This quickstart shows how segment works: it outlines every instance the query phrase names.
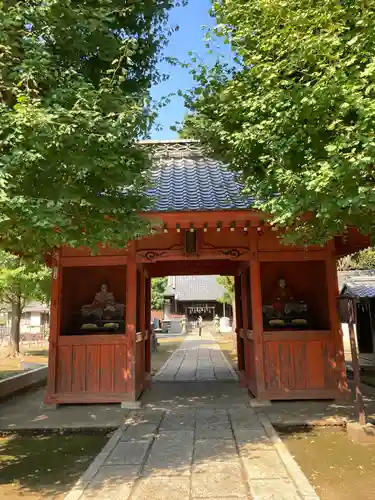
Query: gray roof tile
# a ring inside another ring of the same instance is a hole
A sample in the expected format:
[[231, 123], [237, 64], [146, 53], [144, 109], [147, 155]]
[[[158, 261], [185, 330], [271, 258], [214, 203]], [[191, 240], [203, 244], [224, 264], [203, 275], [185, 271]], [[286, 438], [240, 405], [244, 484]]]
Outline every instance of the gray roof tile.
[[358, 298], [375, 298], [375, 270], [371, 270], [363, 271], [357, 270], [359, 271], [340, 272], [338, 273], [339, 277], [340, 289], [341, 296], [351, 297]]
[[345, 285], [342, 292], [342, 296], [348, 297], [359, 298], [375, 298], [375, 280], [372, 284], [368, 283], [352, 283]]
[[375, 269], [373, 270], [354, 270], [342, 271], [338, 271], [338, 279], [340, 292], [344, 285], [348, 283], [356, 281], [358, 279], [361, 281], [365, 280], [366, 281], [368, 277], [370, 280], [375, 278]]
[[211, 275], [206, 276], [174, 276], [168, 278], [168, 285], [164, 293], [165, 296], [175, 296], [176, 299], [180, 301], [215, 301], [224, 295], [225, 290], [223, 286], [217, 283], [217, 276]]
[[155, 201], [150, 210], [159, 212], [229, 210], [251, 209], [252, 199], [241, 194], [242, 188], [234, 173], [219, 161], [209, 158], [204, 154], [196, 141], [179, 140], [181, 141], [143, 141], [144, 145], [149, 148], [153, 164], [153, 170], [151, 178], [151, 186], [148, 193]]

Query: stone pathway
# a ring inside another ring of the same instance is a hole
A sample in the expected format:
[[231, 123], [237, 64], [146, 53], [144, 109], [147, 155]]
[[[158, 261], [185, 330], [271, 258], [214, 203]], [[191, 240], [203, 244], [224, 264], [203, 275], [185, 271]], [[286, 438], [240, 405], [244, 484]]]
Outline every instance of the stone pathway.
[[[266, 416], [255, 412], [246, 391], [240, 388], [213, 338], [199, 339], [193, 337], [187, 339], [157, 376], [163, 383], [154, 383], [153, 389], [142, 398], [143, 408], [129, 412], [124, 424], [115, 433], [102, 451], [81, 478], [73, 490], [67, 495], [66, 500], [106, 499], [111, 500], [272, 500], [314, 500], [318, 498], [308, 481], [280, 440]], [[190, 378], [180, 383], [175, 383], [179, 374]], [[226, 370], [227, 377], [231, 374], [231, 381], [219, 380]]]
[[236, 374], [232, 367], [230, 366], [221, 350], [211, 334], [207, 332], [203, 337], [189, 335], [169, 359], [154, 378], [154, 381], [161, 381], [165, 382], [178, 381], [184, 382], [218, 380], [232, 380], [236, 378]]

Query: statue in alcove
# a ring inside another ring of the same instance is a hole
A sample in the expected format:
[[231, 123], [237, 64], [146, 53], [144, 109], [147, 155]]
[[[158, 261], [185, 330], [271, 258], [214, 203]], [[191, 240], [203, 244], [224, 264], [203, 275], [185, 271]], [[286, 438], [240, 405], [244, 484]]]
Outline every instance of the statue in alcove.
[[288, 287], [285, 279], [281, 277], [278, 281], [278, 286], [274, 294], [274, 298], [272, 304], [276, 312], [282, 315], [286, 314], [285, 313], [285, 308], [288, 303], [292, 303], [294, 301], [294, 297]]
[[109, 290], [108, 284], [103, 283], [99, 292], [97, 292], [92, 303], [87, 305], [84, 305], [81, 309], [82, 316], [87, 317], [92, 316], [98, 319], [102, 319], [104, 320], [108, 319], [121, 318], [123, 314], [124, 306], [123, 304], [117, 304], [114, 294], [111, 292]]
[[282, 328], [293, 326], [294, 327], [306, 327], [308, 322], [306, 317], [308, 310], [307, 306], [304, 301], [296, 299], [287, 284], [286, 279], [282, 277], [278, 280], [276, 289], [269, 298], [266, 298], [263, 310], [266, 326]]

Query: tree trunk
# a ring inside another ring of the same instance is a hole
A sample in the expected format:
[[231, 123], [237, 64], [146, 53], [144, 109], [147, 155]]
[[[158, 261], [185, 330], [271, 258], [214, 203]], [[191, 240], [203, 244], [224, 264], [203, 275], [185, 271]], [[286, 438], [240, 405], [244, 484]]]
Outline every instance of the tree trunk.
[[236, 302], [235, 298], [233, 298], [232, 303], [232, 314], [233, 318], [232, 321], [232, 332], [234, 333], [236, 329]]
[[237, 337], [236, 330], [237, 326], [236, 321], [236, 303], [235, 296], [232, 300], [232, 317], [233, 315], [232, 324], [232, 332], [233, 348], [236, 352], [237, 350]]
[[20, 353], [20, 330], [21, 310], [22, 312], [21, 303], [21, 299], [19, 296], [18, 300], [12, 303], [12, 316], [11, 320], [10, 343], [10, 356], [18, 356]]

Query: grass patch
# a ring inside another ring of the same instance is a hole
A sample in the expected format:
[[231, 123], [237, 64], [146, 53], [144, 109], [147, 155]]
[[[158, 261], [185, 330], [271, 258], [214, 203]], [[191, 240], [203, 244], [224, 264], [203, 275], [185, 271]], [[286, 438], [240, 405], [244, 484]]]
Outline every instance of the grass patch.
[[364, 446], [353, 442], [349, 439], [345, 429], [336, 427], [322, 428], [316, 427], [310, 428], [302, 428], [279, 429], [281, 437], [314, 487], [321, 500], [338, 500], [369, 499], [374, 497], [375, 485], [375, 454], [372, 446]]
[[33, 500], [44, 498], [62, 499], [106, 443], [111, 435], [108, 431], [95, 430], [90, 433], [80, 433], [34, 432], [4, 434], [0, 435], [0, 498], [6, 498], [10, 500], [22, 499]]
[[25, 371], [23, 367], [23, 363], [33, 363], [43, 365], [48, 365], [48, 350], [45, 346], [37, 347], [36, 346], [30, 347], [21, 346], [21, 356], [15, 358], [7, 356], [7, 348], [0, 348], [0, 380], [1, 380]]
[[375, 374], [373, 373], [366, 373], [366, 372], [360, 374], [361, 382], [362, 382], [372, 387], [375, 387]]
[[173, 353], [175, 350], [179, 348], [185, 337], [181, 336], [181, 337], [162, 338], [158, 339], [159, 344], [156, 352], [152, 352], [151, 367], [151, 372], [152, 376], [156, 374], [161, 368]]
[[218, 334], [213, 334], [215, 339], [227, 360], [228, 360], [232, 367], [236, 369], [237, 367], [237, 350], [235, 342], [235, 337], [230, 333]]

